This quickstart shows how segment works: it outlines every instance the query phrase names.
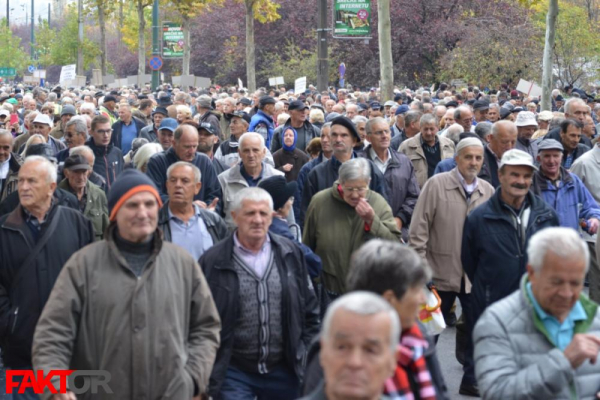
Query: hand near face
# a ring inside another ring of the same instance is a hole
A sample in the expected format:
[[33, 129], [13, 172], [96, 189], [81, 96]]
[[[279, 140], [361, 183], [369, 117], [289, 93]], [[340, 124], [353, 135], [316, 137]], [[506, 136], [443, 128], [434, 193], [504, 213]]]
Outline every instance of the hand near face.
[[355, 208], [356, 212], [360, 217], [361, 219], [367, 223], [367, 224], [372, 225], [375, 216], [373, 208], [370, 205], [364, 198], [361, 198]]

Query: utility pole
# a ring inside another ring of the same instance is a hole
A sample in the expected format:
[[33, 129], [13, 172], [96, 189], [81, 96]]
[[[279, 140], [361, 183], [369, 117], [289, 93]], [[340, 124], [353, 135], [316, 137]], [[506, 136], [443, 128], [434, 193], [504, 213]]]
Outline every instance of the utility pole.
[[327, 29], [327, 0], [318, 0], [318, 26], [317, 30], [318, 48], [317, 82], [317, 88], [320, 93], [328, 89], [328, 75], [329, 67], [328, 52], [327, 31], [330, 29]]
[[34, 15], [35, 15], [34, 10], [34, 0], [31, 0], [31, 36], [30, 43], [31, 55], [31, 59], [34, 60], [34, 56], [35, 52], [34, 48], [35, 46], [35, 39], [34, 28], [35, 24]]
[[390, 0], [380, 0], [377, 2], [378, 14], [378, 30], [380, 55], [381, 103], [393, 99], [393, 66], [392, 57], [391, 34], [390, 5]]
[[7, 4], [6, 8], [7, 12], [7, 28], [11, 27], [10, 26], [9, 21], [10, 16], [9, 18], [10, 7], [9, 4], [10, 4], [10, 0], [7, 0]]
[[78, 0], [78, 42], [77, 65], [77, 75], [82, 76], [84, 75], [83, 68], [84, 70], [83, 61], [83, 43], [84, 39], [83, 34], [83, 20], [82, 22], [83, 7], [82, 0]]
[[[154, 0], [152, 12], [152, 56], [160, 56], [159, 33], [159, 0]], [[159, 85], [160, 81], [160, 70], [152, 70], [152, 79], [151, 90], [154, 92]]]

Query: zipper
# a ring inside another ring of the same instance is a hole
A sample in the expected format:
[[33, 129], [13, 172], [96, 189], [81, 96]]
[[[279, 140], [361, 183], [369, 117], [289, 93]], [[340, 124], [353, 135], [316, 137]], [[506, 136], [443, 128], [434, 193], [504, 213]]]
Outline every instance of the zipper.
[[14, 312], [13, 315], [13, 322], [11, 328], [10, 333], [13, 334], [15, 330], [18, 316], [19, 307], [17, 307]]

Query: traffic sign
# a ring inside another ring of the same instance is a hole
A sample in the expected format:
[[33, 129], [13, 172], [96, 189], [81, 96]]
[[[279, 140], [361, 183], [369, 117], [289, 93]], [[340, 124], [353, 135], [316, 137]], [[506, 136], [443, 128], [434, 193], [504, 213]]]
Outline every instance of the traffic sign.
[[29, 73], [33, 73], [36, 69], [37, 68], [33, 65], [29, 65], [28, 67], [28, 71]]
[[4, 67], [0, 67], [0, 76], [12, 76], [16, 75], [16, 69], [14, 68]]
[[156, 55], [149, 59], [149, 65], [152, 70], [156, 71], [161, 69], [163, 65], [163, 61], [161, 57], [157, 55]]

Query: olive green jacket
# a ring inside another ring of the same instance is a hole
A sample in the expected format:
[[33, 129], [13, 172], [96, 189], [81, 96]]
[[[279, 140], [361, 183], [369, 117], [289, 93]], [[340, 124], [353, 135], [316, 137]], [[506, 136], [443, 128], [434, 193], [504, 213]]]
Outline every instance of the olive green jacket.
[[[107, 200], [104, 191], [96, 185], [88, 181], [86, 185], [87, 197], [87, 203], [83, 215], [90, 219], [94, 227], [95, 239], [97, 241], [103, 239], [105, 231], [109, 224]], [[59, 183], [58, 187], [71, 193], [75, 194], [71, 188], [66, 178]]]

